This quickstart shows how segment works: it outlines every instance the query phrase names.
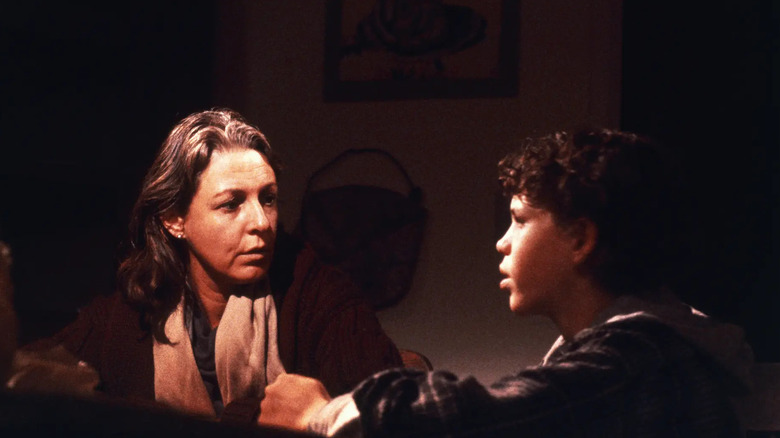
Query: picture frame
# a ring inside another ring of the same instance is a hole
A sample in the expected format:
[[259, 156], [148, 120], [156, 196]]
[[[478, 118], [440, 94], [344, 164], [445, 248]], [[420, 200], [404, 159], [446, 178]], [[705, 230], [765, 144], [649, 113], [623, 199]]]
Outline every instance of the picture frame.
[[326, 0], [326, 11], [323, 95], [325, 102], [344, 102], [415, 99], [512, 97], [517, 95], [519, 0]]

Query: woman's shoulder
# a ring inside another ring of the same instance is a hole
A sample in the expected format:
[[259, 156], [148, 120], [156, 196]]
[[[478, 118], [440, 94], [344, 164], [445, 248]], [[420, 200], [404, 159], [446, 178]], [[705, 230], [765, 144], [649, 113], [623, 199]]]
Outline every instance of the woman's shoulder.
[[70, 323], [49, 338], [43, 339], [30, 344], [26, 348], [33, 349], [44, 348], [54, 345], [62, 345], [69, 351], [80, 357], [96, 355], [101, 349], [100, 345], [109, 333], [115, 335], [124, 334], [128, 336], [139, 337], [143, 332], [140, 323], [139, 313], [125, 301], [121, 293], [115, 292], [109, 294], [103, 294], [93, 297], [89, 302], [79, 309], [75, 320]]
[[137, 321], [139, 312], [129, 304], [121, 293], [116, 291], [109, 294], [103, 294], [96, 296], [78, 311], [78, 320], [89, 323], [94, 326], [104, 326], [109, 324], [118, 318], [123, 319], [130, 318]]

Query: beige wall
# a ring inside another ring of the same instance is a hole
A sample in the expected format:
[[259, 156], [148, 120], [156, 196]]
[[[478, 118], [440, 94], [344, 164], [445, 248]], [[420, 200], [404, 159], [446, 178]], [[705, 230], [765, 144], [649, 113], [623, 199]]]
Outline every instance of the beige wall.
[[[436, 99], [387, 102], [323, 103], [322, 93], [324, 1], [223, 1], [219, 32], [216, 103], [237, 109], [262, 129], [289, 167], [281, 179], [284, 200], [280, 217], [289, 229], [295, 226], [307, 176], [336, 154], [350, 147], [384, 147], [404, 163], [412, 179], [422, 187], [430, 214], [427, 232], [412, 290], [399, 305], [379, 312], [380, 321], [399, 346], [424, 352], [436, 366], [488, 380], [538, 362], [557, 334], [551, 324], [540, 318], [515, 318], [508, 309], [508, 296], [497, 288], [499, 257], [495, 250], [496, 163], [518, 138], [588, 124], [618, 127], [620, 107], [621, 1], [617, 0], [523, 0], [520, 6], [519, 61], [519, 95], [515, 98], [479, 99]], [[394, 175], [391, 169], [379, 167], [366, 173], [352, 174], [350, 181], [370, 181], [374, 175]]]

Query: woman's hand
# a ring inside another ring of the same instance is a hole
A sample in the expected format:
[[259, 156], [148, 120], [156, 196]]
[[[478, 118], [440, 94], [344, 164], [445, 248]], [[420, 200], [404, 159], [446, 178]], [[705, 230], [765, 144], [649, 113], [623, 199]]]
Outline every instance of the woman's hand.
[[261, 403], [261, 411], [258, 421], [259, 425], [282, 427], [307, 432], [309, 420], [323, 407], [328, 403], [331, 399], [324, 386], [319, 380], [294, 374], [282, 374], [271, 384], [265, 388], [265, 396]]

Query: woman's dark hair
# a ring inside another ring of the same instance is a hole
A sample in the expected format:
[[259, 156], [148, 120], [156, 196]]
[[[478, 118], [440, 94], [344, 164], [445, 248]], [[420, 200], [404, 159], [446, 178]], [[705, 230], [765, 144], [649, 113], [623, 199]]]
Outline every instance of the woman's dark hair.
[[537, 139], [525, 139], [517, 152], [507, 155], [499, 164], [499, 178], [506, 196], [520, 195], [532, 206], [550, 211], [559, 226], [566, 227], [579, 218], [587, 218], [596, 224], [598, 231], [597, 244], [585, 265], [597, 282], [615, 294], [637, 292], [659, 287], [667, 281], [679, 250], [680, 203], [678, 197], [681, 187], [677, 164], [668, 152], [648, 139], [632, 133], [606, 129], [583, 130], [574, 135], [561, 132]]
[[255, 127], [246, 122], [238, 113], [227, 109], [215, 109], [192, 114], [180, 121], [172, 130], [162, 145], [145, 177], [131, 214], [126, 254], [120, 264], [117, 276], [118, 286], [127, 301], [141, 312], [143, 326], [152, 329], [157, 339], [164, 340], [163, 328], [168, 316], [181, 299], [182, 294], [190, 294], [187, 277], [187, 251], [180, 241], [168, 234], [160, 217], [170, 211], [182, 216], [186, 213], [199, 184], [199, 178], [208, 165], [214, 152], [231, 149], [253, 149], [265, 156], [278, 175], [279, 165], [264, 135]]

